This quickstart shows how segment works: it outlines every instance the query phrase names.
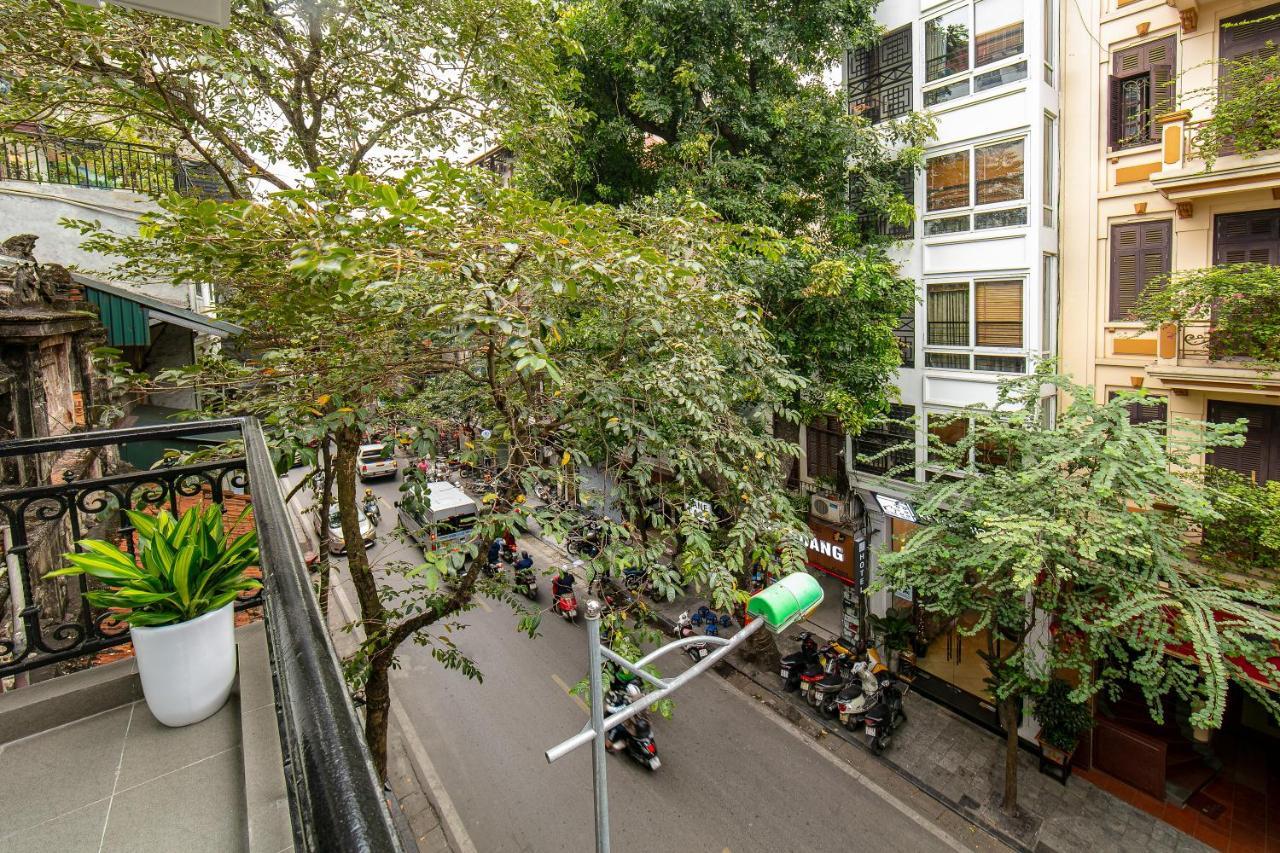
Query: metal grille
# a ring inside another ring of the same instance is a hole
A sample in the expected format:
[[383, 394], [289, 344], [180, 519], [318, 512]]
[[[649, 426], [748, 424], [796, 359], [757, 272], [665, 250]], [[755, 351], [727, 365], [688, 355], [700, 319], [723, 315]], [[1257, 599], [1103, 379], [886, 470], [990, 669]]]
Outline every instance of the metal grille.
[[904, 115], [911, 111], [912, 67], [910, 26], [884, 36], [879, 45], [872, 48], [857, 48], [847, 53], [847, 82], [850, 112], [860, 115], [874, 123]]

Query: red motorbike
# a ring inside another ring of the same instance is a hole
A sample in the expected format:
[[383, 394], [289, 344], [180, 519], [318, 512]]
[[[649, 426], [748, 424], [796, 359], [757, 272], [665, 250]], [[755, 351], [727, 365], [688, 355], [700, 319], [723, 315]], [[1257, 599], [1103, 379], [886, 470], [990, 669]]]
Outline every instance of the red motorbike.
[[575, 595], [572, 591], [568, 591], [557, 594], [556, 599], [556, 609], [560, 616], [569, 622], [576, 624], [576, 620], [578, 615], [578, 603]]

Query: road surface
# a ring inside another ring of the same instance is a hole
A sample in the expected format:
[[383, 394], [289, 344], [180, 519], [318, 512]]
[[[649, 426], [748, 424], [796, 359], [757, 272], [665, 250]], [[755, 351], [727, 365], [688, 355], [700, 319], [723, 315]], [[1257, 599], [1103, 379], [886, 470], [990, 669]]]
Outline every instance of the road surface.
[[[923, 851], [963, 849], [906, 804], [871, 786], [714, 674], [708, 674], [676, 693], [674, 717], [653, 720], [661, 768], [651, 773], [624, 755], [608, 757], [613, 849], [619, 853], [653, 853], [657, 851]], [[586, 633], [584, 624], [570, 625], [551, 613], [544, 618], [537, 639], [518, 633], [512, 611], [501, 603], [489, 601], [460, 618], [466, 627], [450, 637], [481, 669], [484, 681], [469, 679], [436, 663], [428, 649], [409, 643], [400, 649], [401, 669], [393, 673], [393, 693], [406, 712], [477, 852], [587, 851], [593, 847], [593, 808], [589, 746], [549, 766], [543, 754], [548, 747], [579, 731], [588, 718], [586, 706], [567, 692], [586, 672]], [[384, 503], [380, 542], [368, 551], [375, 562], [397, 551], [404, 560], [415, 556], [392, 538], [398, 482], [386, 481], [372, 486]], [[338, 602], [354, 608], [354, 595], [343, 581]], [[550, 605], [549, 579], [541, 579], [540, 605]], [[663, 666], [668, 674], [687, 665], [684, 657]]]

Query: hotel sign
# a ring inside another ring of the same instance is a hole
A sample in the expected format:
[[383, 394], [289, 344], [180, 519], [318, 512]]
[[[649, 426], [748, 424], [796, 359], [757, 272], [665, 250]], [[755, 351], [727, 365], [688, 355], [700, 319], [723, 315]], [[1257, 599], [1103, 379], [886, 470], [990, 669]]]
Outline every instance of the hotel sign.
[[851, 583], [856, 582], [856, 573], [855, 560], [856, 542], [849, 532], [835, 528], [815, 520], [810, 520], [809, 525], [811, 535], [807, 544], [807, 560], [811, 565]]

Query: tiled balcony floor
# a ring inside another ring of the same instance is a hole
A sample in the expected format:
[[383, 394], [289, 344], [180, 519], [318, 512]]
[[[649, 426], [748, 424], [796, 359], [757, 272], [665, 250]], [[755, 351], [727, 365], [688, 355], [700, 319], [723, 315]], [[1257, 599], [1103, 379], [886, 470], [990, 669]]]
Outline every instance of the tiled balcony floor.
[[147, 853], [165, 851], [234, 853], [245, 849], [246, 810], [238, 696], [234, 695], [216, 715], [193, 726], [173, 730], [157, 722], [141, 700], [0, 746], [0, 785], [0, 853], [109, 853]]

